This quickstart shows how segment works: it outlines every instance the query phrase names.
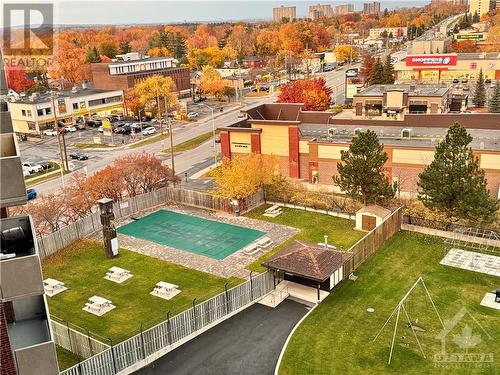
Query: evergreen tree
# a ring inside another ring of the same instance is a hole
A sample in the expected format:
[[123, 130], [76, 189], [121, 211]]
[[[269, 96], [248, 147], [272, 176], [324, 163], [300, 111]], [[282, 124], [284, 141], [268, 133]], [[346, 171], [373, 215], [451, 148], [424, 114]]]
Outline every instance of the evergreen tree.
[[334, 183], [353, 198], [361, 201], [365, 204], [374, 203], [381, 198], [385, 199], [394, 197], [396, 191], [396, 187], [391, 185], [384, 174], [383, 169], [384, 165], [388, 159], [387, 153], [383, 151], [383, 145], [379, 143], [379, 140], [375, 132], [369, 130], [354, 137], [348, 151], [341, 151], [341, 158], [342, 162], [337, 163], [338, 176], [332, 176]]
[[91, 47], [88, 48], [86, 53], [85, 62], [87, 64], [93, 63], [97, 63], [101, 62], [101, 59], [98, 51], [96, 47], [95, 46], [91, 48]]
[[131, 52], [131, 47], [129, 42], [127, 41], [121, 41], [119, 47], [120, 54], [125, 54]]
[[496, 84], [494, 92], [490, 100], [489, 107], [489, 111], [492, 113], [500, 113], [500, 81], [496, 81]]
[[115, 58], [118, 51], [116, 46], [114, 42], [103, 42], [100, 46], [100, 51], [101, 55], [106, 56], [112, 59], [113, 58]]
[[472, 101], [475, 106], [478, 107], [484, 107], [486, 104], [486, 91], [483, 73], [482, 69], [481, 68], [479, 75], [476, 85], [474, 96]]
[[387, 8], [385, 8], [383, 13], [384, 15], [384, 17], [388, 17], [389, 16], [389, 12]]
[[469, 145], [473, 138], [458, 122], [450, 127], [444, 140], [437, 144], [433, 162], [419, 175], [419, 198], [426, 207], [439, 210], [454, 218], [485, 222], [491, 222], [494, 218], [494, 214], [498, 207], [496, 201], [490, 197], [484, 172], [479, 166], [479, 159], [475, 157]]
[[383, 83], [388, 84], [394, 84], [395, 81], [394, 76], [394, 67], [391, 60], [391, 56], [387, 55], [385, 63], [383, 67]]
[[369, 80], [370, 85], [379, 84], [383, 84], [384, 82], [384, 68], [380, 58], [377, 58], [373, 67], [372, 73], [370, 77], [370, 82]]
[[476, 23], [480, 22], [480, 18], [478, 13], [476, 10], [472, 18], [472, 23]]

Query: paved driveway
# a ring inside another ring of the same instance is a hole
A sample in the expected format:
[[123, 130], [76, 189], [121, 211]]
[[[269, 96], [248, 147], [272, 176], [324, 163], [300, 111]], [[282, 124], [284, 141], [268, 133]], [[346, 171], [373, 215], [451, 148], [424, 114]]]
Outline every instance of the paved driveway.
[[164, 356], [149, 366], [134, 373], [144, 375], [185, 374], [230, 375], [234, 374], [243, 375], [248, 374], [269, 375], [273, 373], [278, 357], [287, 337], [294, 326], [307, 311], [307, 307], [296, 302], [285, 300], [275, 309], [256, 304]]

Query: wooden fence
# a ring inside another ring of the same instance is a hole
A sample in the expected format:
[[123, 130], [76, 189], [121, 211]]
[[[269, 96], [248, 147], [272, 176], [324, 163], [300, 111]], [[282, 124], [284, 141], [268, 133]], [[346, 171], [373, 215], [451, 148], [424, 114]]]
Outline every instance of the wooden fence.
[[253, 277], [246, 282], [228, 290], [169, 319], [97, 354], [62, 372], [61, 375], [114, 375], [133, 366], [135, 370], [146, 364], [148, 357], [163, 355], [202, 332], [208, 327], [219, 323], [239, 310], [249, 306], [269, 292], [274, 288], [273, 278], [270, 273], [266, 272]]
[[[116, 219], [121, 219], [140, 212], [168, 202], [172, 202], [213, 210], [227, 211], [231, 209], [229, 202], [207, 193], [172, 187], [165, 187], [160, 189], [136, 196], [126, 200], [114, 203], [114, 211]], [[97, 211], [57, 231], [42, 237], [38, 239], [38, 248], [41, 259], [61, 249], [82, 238], [101, 230], [101, 226], [99, 213]], [[240, 205], [244, 212], [254, 208], [264, 203], [264, 193], [260, 191], [254, 195], [243, 200]]]
[[54, 342], [58, 345], [70, 351], [81, 358], [88, 358], [109, 348], [110, 346], [94, 338], [89, 333], [86, 335], [71, 327], [69, 323], [61, 323], [55, 320], [55, 316], [51, 316], [51, 326], [54, 338]]
[[344, 279], [348, 278], [350, 274], [356, 270], [362, 263], [374, 253], [390, 238], [401, 229], [402, 209], [398, 208], [381, 224], [368, 233], [348, 250], [354, 255], [344, 263], [343, 268]]

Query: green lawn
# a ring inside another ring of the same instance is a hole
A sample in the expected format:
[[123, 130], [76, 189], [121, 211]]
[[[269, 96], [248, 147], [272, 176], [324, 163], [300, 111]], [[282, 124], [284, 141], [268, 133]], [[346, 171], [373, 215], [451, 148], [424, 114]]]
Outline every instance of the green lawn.
[[81, 361], [81, 359], [73, 353], [71, 351], [67, 350], [60, 346], [56, 345], [56, 351], [59, 368], [60, 372], [75, 365]]
[[[199, 146], [205, 142], [212, 138], [213, 135], [212, 132], [208, 132], [200, 135], [187, 141], [181, 143], [176, 145], [174, 145], [174, 152], [181, 152], [193, 149]], [[163, 150], [164, 153], [169, 153], [171, 152], [170, 148], [168, 148]]]
[[[42, 268], [44, 276], [63, 281], [68, 288], [68, 290], [49, 299], [50, 313], [73, 324], [106, 338], [110, 337], [116, 342], [136, 334], [140, 328], [147, 328], [164, 320], [168, 311], [173, 315], [191, 307], [194, 298], [200, 302], [224, 291], [225, 282], [232, 286], [239, 284], [241, 280], [234, 278], [226, 279], [176, 265], [157, 259], [122, 249], [118, 258], [106, 259], [101, 243], [95, 241], [83, 240], [43, 260]], [[94, 295], [101, 296], [112, 301], [116, 308], [103, 316], [99, 317], [82, 310], [89, 297]], [[169, 301], [153, 296], [149, 294], [159, 280], [177, 284], [182, 292]], [[110, 266], [117, 266], [128, 270], [135, 276], [122, 284], [114, 283], [103, 278]]]
[[169, 139], [169, 133], [165, 130], [163, 135], [161, 134], [150, 136], [134, 143], [129, 146], [132, 148], [136, 148], [140, 147], [154, 143], [159, 142], [159, 141]]
[[[306, 319], [295, 332], [285, 353], [280, 369], [280, 374], [415, 374], [498, 374], [500, 370], [498, 365], [500, 358], [500, 313], [496, 310], [478, 305], [485, 293], [498, 287], [498, 278], [477, 273], [445, 266], [438, 264], [445, 252], [442, 239], [408, 232], [400, 232], [393, 237], [375, 254], [358, 269], [356, 281], [343, 281]], [[424, 288], [418, 287], [411, 295], [406, 305], [413, 320], [419, 318], [418, 325], [426, 331], [417, 333], [423, 344], [427, 359], [421, 356], [411, 330], [407, 327], [403, 315], [399, 323], [392, 365], [387, 365], [394, 320], [375, 343], [371, 341], [402, 297], [419, 276], [423, 277], [428, 289], [443, 320], [451, 320], [462, 307], [466, 308], [482, 326], [491, 337], [479, 329], [468, 315], [447, 336], [446, 347], [448, 353], [463, 353], [464, 349], [457, 346], [457, 338], [463, 337], [465, 325], [469, 325], [473, 330], [469, 338], [479, 335], [482, 341], [476, 346], [469, 349], [469, 353], [493, 353], [495, 361], [492, 368], [472, 367], [464, 363], [456, 369], [453, 363], [444, 368], [435, 367], [432, 356], [440, 351], [441, 343], [436, 337], [441, 328], [438, 320], [432, 312], [432, 306], [425, 297]], [[374, 307], [375, 313], [367, 313], [367, 307]]]
[[25, 180], [35, 179], [35, 178], [47, 175], [48, 173], [53, 172], [60, 169], [58, 168], [60, 168], [58, 163], [53, 161], [49, 161], [50, 165], [51, 165], [49, 169], [45, 169], [39, 172], [33, 173], [27, 176], [25, 176]]
[[295, 240], [301, 240], [313, 243], [324, 242], [324, 234], [328, 235], [328, 243], [346, 250], [366, 234], [363, 232], [353, 230], [355, 223], [351, 220], [339, 218], [324, 214], [289, 208], [283, 208], [282, 214], [274, 218], [266, 217], [262, 215], [269, 205], [264, 205], [246, 214], [246, 216], [257, 219], [298, 228], [302, 231], [282, 244], [277, 246], [248, 266], [249, 269], [258, 272], [262, 272], [266, 270], [260, 264]]

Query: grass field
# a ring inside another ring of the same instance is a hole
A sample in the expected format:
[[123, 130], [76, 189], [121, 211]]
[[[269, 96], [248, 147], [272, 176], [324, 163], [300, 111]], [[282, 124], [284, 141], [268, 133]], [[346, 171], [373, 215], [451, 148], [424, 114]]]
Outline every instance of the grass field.
[[274, 218], [266, 217], [262, 215], [269, 205], [264, 205], [250, 212], [246, 216], [257, 219], [298, 228], [301, 230], [297, 235], [265, 254], [248, 266], [249, 269], [258, 272], [262, 272], [266, 270], [260, 264], [295, 240], [301, 240], [313, 243], [324, 242], [324, 234], [328, 235], [328, 243], [344, 249], [347, 249], [365, 235], [365, 233], [353, 230], [355, 224], [354, 221], [349, 220], [318, 213], [289, 208], [283, 208], [282, 214]]
[[[105, 257], [102, 245], [97, 241], [83, 240], [43, 260], [42, 265], [44, 278], [50, 277], [64, 282], [69, 290], [48, 299], [51, 314], [105, 338], [111, 337], [115, 342], [136, 334], [142, 323], [142, 329], [147, 328], [164, 320], [168, 311], [173, 315], [191, 307], [194, 298], [200, 302], [224, 291], [224, 285], [233, 286], [238, 284], [242, 281], [236, 278], [225, 279], [129, 251], [120, 248], [120, 256], [112, 260]], [[86, 301], [94, 295], [101, 296], [112, 301], [116, 308], [103, 316], [99, 317], [82, 310]], [[148, 294], [159, 280], [177, 284], [182, 292], [169, 301]], [[135, 276], [122, 284], [117, 284], [103, 278], [110, 266], [117, 266], [128, 270]]]
[[169, 139], [169, 133], [166, 131], [164, 131], [164, 134], [159, 134], [147, 137], [130, 145], [131, 148], [136, 148], [158, 142], [162, 140], [166, 140]]
[[[285, 353], [280, 369], [280, 374], [382, 374], [498, 374], [500, 357], [500, 313], [496, 310], [478, 305], [485, 293], [498, 287], [498, 278], [445, 266], [438, 264], [445, 252], [442, 239], [408, 232], [399, 232], [357, 270], [358, 280], [342, 282], [306, 319], [295, 332]], [[394, 319], [376, 342], [371, 342], [402, 297], [421, 275], [443, 320], [451, 320], [462, 307], [466, 308], [485, 330], [481, 330], [467, 314], [447, 336], [446, 345], [447, 353], [462, 353], [468, 349], [462, 349], [464, 343], [471, 343], [468, 353], [494, 353], [493, 367], [482, 368], [479, 364], [447, 364], [443, 367], [436, 367], [433, 359], [435, 354], [440, 352], [442, 342], [435, 336], [442, 330], [438, 319], [432, 312], [432, 306], [425, 297], [423, 287], [415, 288], [406, 305], [414, 321], [419, 318], [418, 325], [425, 330], [417, 335], [422, 342], [427, 358], [421, 356], [415, 339], [403, 316], [398, 324], [398, 330], [392, 363], [387, 364], [394, 324]], [[466, 325], [472, 328], [472, 334], [468, 336], [464, 330]], [[373, 307], [376, 311], [368, 314], [367, 307]], [[480, 342], [474, 346], [476, 339], [480, 335]]]
[[61, 347], [56, 345], [56, 351], [59, 368], [60, 372], [66, 369], [75, 365], [81, 361], [81, 359], [73, 353], [72, 352]]
[[[176, 145], [174, 145], [174, 152], [181, 152], [190, 150], [195, 148], [212, 138], [213, 135], [212, 132], [207, 132], [189, 140]], [[172, 149], [168, 148], [163, 150], [164, 153], [170, 153]]]

